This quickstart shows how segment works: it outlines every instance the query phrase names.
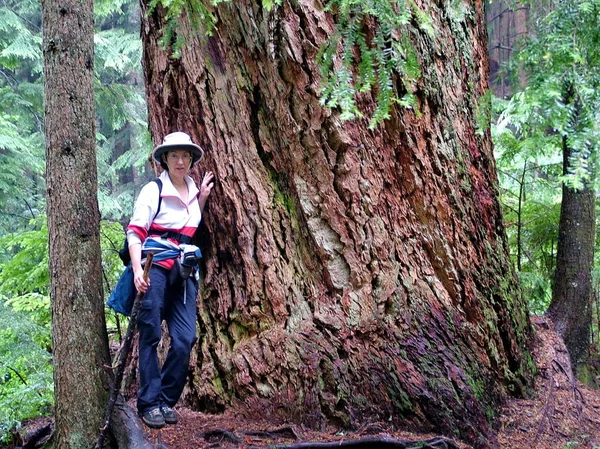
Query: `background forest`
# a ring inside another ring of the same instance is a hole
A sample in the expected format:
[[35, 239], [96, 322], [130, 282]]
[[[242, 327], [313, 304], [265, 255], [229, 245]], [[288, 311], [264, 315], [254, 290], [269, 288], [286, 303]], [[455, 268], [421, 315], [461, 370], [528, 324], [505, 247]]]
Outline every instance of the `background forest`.
[[[598, 83], [600, 79], [598, 55], [598, 1], [505, 3], [495, 1], [488, 14], [489, 26], [494, 28], [498, 15], [524, 9], [522, 38], [506, 43], [492, 43], [489, 51], [504, 50], [510, 57], [493, 59], [503, 63], [494, 69], [493, 87], [482, 108], [480, 128], [492, 127], [502, 191], [501, 196], [514, 266], [520, 277], [523, 292], [532, 313], [543, 314], [551, 303], [554, 274], [557, 268], [557, 248], [563, 183], [576, 191], [583, 189], [595, 190], [595, 161], [598, 142]], [[8, 438], [9, 430], [28, 417], [51, 414], [53, 405], [46, 214], [45, 209], [43, 101], [40, 4], [35, 0], [1, 0], [0, 5], [0, 189], [0, 387], [0, 440]], [[138, 2], [133, 0], [100, 0], [96, 2], [95, 73], [99, 199], [102, 216], [102, 253], [106, 296], [122, 270], [115, 251], [122, 239], [122, 229], [130, 213], [134, 198], [141, 185], [153, 176], [146, 161], [152, 144], [147, 133], [145, 96], [140, 64], [141, 54]], [[586, 367], [592, 369], [598, 356], [598, 272], [593, 270], [594, 317]], [[107, 310], [108, 330], [118, 339], [119, 323], [116, 316]], [[592, 382], [597, 373], [583, 369], [579, 372]], [[324, 91], [343, 105], [344, 97]], [[568, 163], [567, 174], [563, 173], [565, 156]]]

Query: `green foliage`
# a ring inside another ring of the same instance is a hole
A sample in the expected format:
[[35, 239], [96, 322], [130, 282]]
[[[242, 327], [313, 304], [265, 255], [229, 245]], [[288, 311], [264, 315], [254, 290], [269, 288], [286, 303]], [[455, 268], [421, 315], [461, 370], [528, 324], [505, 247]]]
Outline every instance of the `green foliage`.
[[5, 440], [10, 429], [18, 425], [23, 419], [50, 414], [53, 403], [53, 384], [50, 348], [51, 344], [50, 329], [51, 321], [48, 285], [48, 248], [47, 229], [44, 218], [29, 220], [28, 229], [0, 237], [0, 440]]
[[104, 19], [113, 15], [120, 15], [124, 14], [123, 8], [127, 6], [128, 2], [127, 0], [94, 0], [94, 10], [96, 18], [96, 21]]
[[[600, 0], [556, 1], [548, 8], [535, 7], [539, 2], [531, 2], [530, 34], [521, 41], [508, 68], [514, 79], [512, 85], [516, 92], [509, 101], [495, 99], [493, 103], [497, 118], [492, 128], [502, 189], [502, 196], [511, 251], [532, 311], [543, 314], [550, 302], [556, 253], [562, 182], [574, 188], [581, 188], [586, 183], [596, 182], [596, 165], [600, 135], [598, 123], [600, 71], [600, 55], [598, 51]], [[574, 151], [565, 177], [562, 173], [563, 144]], [[518, 81], [524, 75], [528, 83], [520, 89]]]
[[[37, 131], [26, 132], [26, 123], [17, 106], [11, 110], [14, 103], [23, 99], [14, 95], [5, 87], [0, 86], [0, 111], [12, 111], [8, 113], [0, 113], [0, 214], [2, 218], [0, 222], [0, 234], [7, 232], [12, 232], [27, 224], [30, 219], [38, 217], [44, 210], [43, 175], [44, 171], [43, 144], [43, 134]], [[19, 126], [19, 121], [23, 121], [25, 126]]]
[[[48, 262], [48, 232], [44, 218], [30, 221], [30, 230], [7, 235], [0, 237], [0, 324], [0, 440], [5, 438], [8, 431], [26, 418], [49, 414], [53, 403], [50, 325], [51, 327]], [[102, 221], [101, 226], [101, 246], [106, 298], [123, 270], [117, 251], [123, 243], [124, 234], [121, 223]], [[107, 315], [108, 327], [115, 327], [115, 320]]]
[[[356, 104], [356, 94], [368, 92], [372, 90], [376, 90], [376, 107], [370, 121], [372, 129], [388, 117], [393, 104], [398, 104], [407, 108], [416, 107], [416, 101], [412, 93], [416, 80], [420, 75], [420, 68], [417, 55], [410, 39], [409, 23], [414, 19], [428, 34], [433, 35], [433, 30], [430, 18], [425, 14], [410, 0], [393, 1], [389, 0], [330, 0], [326, 9], [332, 11], [337, 19], [337, 31], [319, 50], [318, 58], [323, 84], [321, 91], [321, 103], [330, 108], [340, 108], [341, 118], [347, 120], [363, 116]], [[368, 39], [365, 31], [368, 24], [375, 24], [373, 37]], [[402, 87], [394, 86], [394, 77], [398, 73]]]
[[600, 54], [597, 50], [597, 43], [600, 39], [600, 28], [598, 24], [600, 0], [586, 1], [564, 1], [557, 1], [549, 13], [533, 22], [535, 29], [522, 42], [513, 60], [513, 71], [515, 78], [519, 70], [527, 76], [527, 86], [513, 96], [500, 116], [498, 134], [513, 134], [512, 138], [523, 142], [521, 151], [531, 151], [530, 155], [561, 153], [563, 138], [568, 148], [573, 149], [573, 156], [569, 161], [569, 172], [564, 181], [575, 188], [581, 188], [586, 181], [595, 181], [594, 173], [600, 141], [600, 131], [597, 112], [600, 106]]
[[29, 230], [22, 230], [16, 233], [0, 237], [0, 260], [4, 262], [0, 264], [0, 291], [9, 294], [15, 294], [32, 289], [47, 293], [47, 287], [49, 279], [47, 250], [48, 240], [47, 227], [45, 217], [29, 221]]
[[130, 209], [122, 209], [122, 205], [132, 205], [135, 189], [134, 183], [129, 181], [133, 170], [144, 173], [145, 169], [144, 165], [151, 143], [147, 132], [145, 95], [142, 84], [138, 85], [137, 81], [140, 77], [141, 41], [137, 33], [123, 28], [110, 28], [98, 32], [95, 37], [97, 75], [95, 84], [96, 100], [96, 108], [99, 117], [97, 129], [97, 159], [100, 189], [98, 193], [101, 210], [104, 218], [115, 220], [123, 220], [128, 217]]
[[11, 232], [27, 224], [29, 220], [38, 216], [44, 209], [43, 189], [44, 157], [42, 106], [43, 91], [41, 81], [42, 68], [40, 22], [39, 6], [35, 0], [6, 0], [0, 8], [0, 217], [0, 234]]
[[53, 400], [53, 385], [51, 355], [48, 349], [49, 345], [43, 344], [50, 332], [49, 326], [43, 326], [34, 322], [23, 312], [19, 312], [8, 306], [0, 299], [0, 441], [6, 441], [10, 430], [19, 425], [21, 421], [27, 418], [48, 415], [52, 412]]
[[140, 62], [142, 57], [141, 41], [139, 37], [139, 13], [136, 2], [132, 0], [104, 1], [96, 2], [97, 30], [95, 36], [95, 94], [97, 117], [97, 159], [99, 178], [99, 205], [104, 219], [125, 221], [131, 212], [129, 208], [132, 203], [136, 188], [134, 172], [142, 179], [148, 178], [144, 162], [148, 159], [148, 150], [152, 145], [147, 131], [145, 94], [141, 74]]
[[35, 1], [29, 0], [24, 0], [17, 5], [16, 0], [4, 2], [6, 7], [0, 9], [0, 67], [11, 69], [15, 69], [20, 67], [25, 60], [34, 65], [30, 67], [38, 74], [42, 72], [41, 37], [39, 30], [39, 25], [40, 21], [38, 9]]
[[135, 59], [141, 56], [141, 40], [135, 35], [122, 28], [101, 30], [96, 33], [94, 38], [96, 57], [95, 64], [102, 70], [96, 75], [106, 82], [115, 82], [121, 80], [125, 80], [138, 69], [139, 60]]
[[501, 187], [501, 199], [512, 258], [515, 266], [518, 270], [521, 284], [531, 312], [536, 313], [544, 313], [550, 302], [558, 235], [558, 226], [560, 213], [562, 160], [559, 153], [547, 158], [541, 155], [537, 157], [531, 156], [535, 149], [527, 146], [534, 145], [535, 139], [516, 140], [512, 134], [497, 134], [497, 128], [492, 126], [492, 134], [496, 145], [498, 173]]
[[[144, 175], [146, 168], [144, 164], [148, 158], [148, 148], [153, 147], [147, 132], [137, 133], [131, 124], [127, 124], [120, 132], [100, 141], [97, 151], [98, 172], [102, 173], [101, 180], [101, 187], [98, 192], [98, 197], [103, 218], [124, 222], [130, 217], [137, 187], [134, 182], [128, 180], [122, 173], [130, 173], [135, 170], [142, 173], [144, 180], [149, 176]], [[119, 155], [115, 154], [114, 149], [129, 146], [128, 150]]]

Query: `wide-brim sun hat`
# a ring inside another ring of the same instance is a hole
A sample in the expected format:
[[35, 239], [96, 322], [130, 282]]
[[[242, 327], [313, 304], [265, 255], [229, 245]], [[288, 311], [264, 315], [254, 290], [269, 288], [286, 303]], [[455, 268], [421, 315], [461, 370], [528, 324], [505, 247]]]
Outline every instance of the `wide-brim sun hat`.
[[192, 155], [192, 164], [197, 162], [202, 159], [204, 152], [201, 147], [193, 143], [190, 136], [183, 132], [174, 132], [165, 136], [161, 145], [157, 146], [153, 151], [153, 158], [165, 168], [162, 159], [162, 155], [167, 152], [181, 150], [190, 151]]

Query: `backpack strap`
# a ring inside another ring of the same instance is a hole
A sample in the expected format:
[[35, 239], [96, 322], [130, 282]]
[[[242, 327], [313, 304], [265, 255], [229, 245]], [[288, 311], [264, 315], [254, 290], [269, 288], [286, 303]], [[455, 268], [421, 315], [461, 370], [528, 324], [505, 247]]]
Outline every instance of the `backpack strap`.
[[160, 211], [160, 210], [162, 202], [162, 198], [161, 194], [163, 185], [161, 179], [157, 177], [151, 181], [156, 183], [158, 187], [159, 193], [158, 205], [157, 210], [152, 220], [152, 223]]

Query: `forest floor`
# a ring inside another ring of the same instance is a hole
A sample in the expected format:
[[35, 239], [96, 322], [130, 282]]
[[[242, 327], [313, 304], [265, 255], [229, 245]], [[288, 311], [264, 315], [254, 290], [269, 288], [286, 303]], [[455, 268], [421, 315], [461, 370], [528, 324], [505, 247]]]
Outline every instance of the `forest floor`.
[[[527, 399], [512, 399], [501, 409], [495, 425], [495, 433], [490, 436], [489, 449], [600, 449], [600, 391], [585, 386], [572, 376], [564, 343], [552, 330], [548, 321], [540, 317], [532, 317], [536, 334], [533, 354], [538, 370], [531, 397]], [[172, 449], [281, 448], [299, 449], [337, 447], [372, 448], [386, 448], [479, 449], [486, 446], [472, 446], [465, 442], [456, 441], [436, 435], [411, 433], [392, 428], [387, 423], [377, 422], [370, 423], [355, 431], [342, 431], [332, 428], [316, 431], [280, 422], [273, 422], [267, 416], [252, 418], [231, 414], [211, 415], [200, 413], [182, 407], [177, 409], [180, 419], [179, 424], [158, 430], [148, 430], [148, 434], [155, 447]]]

